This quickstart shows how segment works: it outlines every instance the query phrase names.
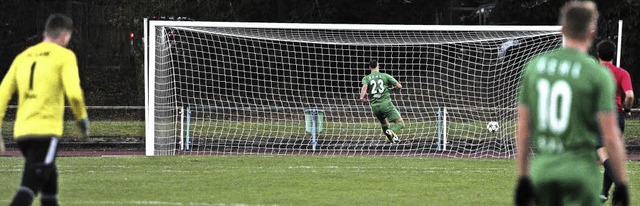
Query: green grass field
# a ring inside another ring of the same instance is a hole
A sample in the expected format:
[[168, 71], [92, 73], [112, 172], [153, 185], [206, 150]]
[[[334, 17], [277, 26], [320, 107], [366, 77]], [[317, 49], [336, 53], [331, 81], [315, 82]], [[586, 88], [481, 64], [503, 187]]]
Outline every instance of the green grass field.
[[[221, 133], [238, 134], [238, 136], [253, 136], [256, 133], [262, 132], [267, 133], [272, 132], [274, 127], [283, 132], [281, 133], [304, 133], [304, 123], [294, 123], [275, 125], [272, 123], [221, 123], [219, 128], [208, 128], [208, 130], [199, 130], [212, 133]], [[137, 135], [144, 136], [144, 122], [111, 122], [104, 121], [93, 123], [92, 134], [110, 136], [114, 133], [123, 134], [127, 136], [135, 136]], [[341, 135], [348, 136], [379, 131], [379, 124], [374, 122], [372, 123], [345, 124], [331, 123], [327, 123], [321, 136], [336, 136]], [[478, 134], [486, 132], [486, 123], [449, 123], [448, 129], [460, 136], [471, 137], [478, 136]], [[418, 133], [428, 131], [434, 134], [436, 133], [436, 122], [408, 122], [406, 128], [402, 131], [403, 135], [411, 135], [411, 133]], [[624, 137], [628, 140], [640, 140], [640, 120], [636, 119], [628, 119], [625, 123], [625, 128]], [[78, 134], [74, 125], [67, 125], [68, 132], [74, 134]], [[205, 134], [194, 134], [195, 136], [200, 135], [207, 135]], [[245, 128], [243, 129], [229, 129], [231, 128]], [[246, 132], [246, 135], [241, 134]]]
[[[230, 156], [120, 157], [62, 157], [57, 160], [60, 173], [60, 197], [62, 205], [511, 205], [512, 193], [515, 182], [514, 159], [470, 159], [364, 156]], [[8, 204], [18, 185], [22, 169], [23, 159], [19, 157], [0, 157], [0, 205]], [[111, 137], [144, 137], [144, 121], [92, 121], [91, 132], [92, 136]], [[233, 132], [250, 136], [257, 132], [275, 127], [281, 128], [282, 132], [291, 134], [304, 133], [302, 123], [285, 123], [281, 125], [269, 125], [262, 123], [226, 123], [222, 126], [194, 132], [214, 133]], [[376, 124], [327, 124], [324, 136], [338, 133], [349, 135], [361, 133], [365, 130], [378, 130]], [[636, 185], [640, 171], [640, 162], [629, 161], [628, 165], [634, 204], [640, 202], [640, 187]], [[628, 120], [624, 138], [630, 140], [640, 140], [640, 120]], [[484, 125], [480, 124], [450, 124], [449, 128], [455, 131], [481, 131]], [[78, 137], [80, 133], [72, 122], [65, 122], [65, 137]], [[409, 128], [434, 128], [433, 123], [409, 123]], [[3, 136], [12, 134], [12, 122], [5, 122], [2, 130]], [[414, 130], [407, 129], [408, 134]]]
[[[515, 162], [511, 159], [466, 159], [366, 156], [302, 156], [214, 156], [136, 157], [61, 157], [57, 162], [60, 175], [60, 200], [62, 205], [511, 205], [515, 178]], [[0, 205], [7, 205], [19, 184], [23, 161], [20, 157], [0, 157]], [[627, 162], [632, 183], [636, 183], [640, 172], [640, 162]], [[640, 190], [637, 184], [633, 184], [630, 188], [633, 204], [640, 202]]]
[[[305, 135], [304, 126], [304, 122], [275, 123], [255, 123], [221, 122], [213, 127], [203, 125], [203, 123], [193, 123], [192, 129], [194, 136], [215, 136], [215, 134], [235, 134], [236, 137], [249, 137], [262, 136], [265, 134], [273, 134], [273, 130], [278, 130], [283, 136], [296, 134]], [[144, 121], [91, 121], [91, 136], [106, 137], [144, 137]], [[319, 138], [335, 136], [352, 136], [366, 133], [378, 135], [379, 125], [374, 122], [370, 123], [349, 123], [343, 124], [331, 123], [327, 123], [323, 132]], [[476, 136], [481, 137], [482, 133], [486, 132], [485, 123], [451, 123], [448, 127], [449, 131], [459, 136], [472, 137]], [[402, 135], [406, 138], [414, 134], [429, 132], [436, 135], [436, 127], [435, 122], [421, 122], [423, 123], [408, 122], [407, 128], [402, 131]], [[640, 140], [640, 120], [626, 120], [625, 139], [632, 140]], [[65, 123], [64, 137], [80, 137], [80, 133], [74, 122], [69, 121]], [[2, 126], [2, 136], [11, 136], [13, 131], [13, 122], [5, 122]]]

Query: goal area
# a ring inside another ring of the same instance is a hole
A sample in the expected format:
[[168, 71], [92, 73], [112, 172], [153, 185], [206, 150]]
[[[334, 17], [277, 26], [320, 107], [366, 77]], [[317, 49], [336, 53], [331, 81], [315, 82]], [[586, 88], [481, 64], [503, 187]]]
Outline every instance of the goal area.
[[[150, 21], [145, 24], [146, 136], [146, 155], [292, 154], [311, 155], [369, 155], [512, 158], [515, 154], [516, 92], [524, 65], [532, 56], [561, 46], [560, 26], [453, 26], [255, 23], [217, 22]], [[392, 144], [386, 142], [380, 124], [371, 111], [370, 106], [358, 101], [362, 78], [371, 72], [367, 65], [370, 60], [378, 60], [380, 71], [391, 75], [403, 85], [403, 89], [391, 93], [391, 97], [407, 126], [398, 132], [401, 142]]]

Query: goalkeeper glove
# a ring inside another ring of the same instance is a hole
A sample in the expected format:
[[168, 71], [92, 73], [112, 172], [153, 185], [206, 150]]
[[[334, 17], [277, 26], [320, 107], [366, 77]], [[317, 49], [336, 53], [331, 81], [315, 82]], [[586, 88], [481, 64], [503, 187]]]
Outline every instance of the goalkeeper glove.
[[615, 186], [615, 188], [613, 192], [612, 203], [612, 205], [617, 205], [628, 206], [629, 204], [629, 196], [628, 189], [626, 185], [627, 184], [620, 184], [616, 183]]
[[533, 186], [529, 177], [520, 177], [515, 191], [515, 198], [514, 196], [515, 205], [520, 206], [526, 205], [530, 205], [534, 199], [535, 193], [534, 195], [534, 190]]
[[89, 135], [89, 131], [90, 125], [88, 117], [87, 117], [83, 119], [78, 121], [77, 124], [80, 129], [82, 133], [84, 138], [87, 138]]

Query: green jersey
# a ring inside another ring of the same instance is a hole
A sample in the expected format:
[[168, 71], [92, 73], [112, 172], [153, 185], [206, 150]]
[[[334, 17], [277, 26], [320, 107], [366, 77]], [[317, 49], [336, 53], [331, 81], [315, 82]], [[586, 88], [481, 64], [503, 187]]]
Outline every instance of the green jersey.
[[545, 205], [551, 204], [561, 196], [567, 196], [572, 197], [563, 199], [563, 204], [572, 205], [599, 205], [598, 193], [601, 187], [599, 180], [600, 173], [598, 169], [596, 149], [598, 131], [597, 112], [614, 112], [614, 94], [613, 79], [608, 69], [601, 66], [589, 56], [576, 50], [567, 48], [561, 48], [541, 55], [531, 60], [525, 68], [521, 81], [518, 97], [518, 102], [526, 106], [529, 111], [529, 119], [531, 143], [535, 153], [530, 169], [538, 204]]
[[367, 90], [368, 98], [371, 105], [386, 102], [391, 102], [389, 90], [389, 85], [395, 85], [399, 82], [395, 78], [385, 73], [377, 72], [377, 71], [365, 76], [362, 80], [362, 84], [368, 84]]
[[593, 152], [597, 143], [598, 133], [597, 112], [614, 112], [614, 88], [612, 76], [608, 70], [600, 65], [591, 57], [574, 49], [566, 48], [560, 48], [536, 57], [527, 64], [522, 77], [518, 95], [518, 102], [528, 107], [529, 111], [530, 135], [535, 153], [541, 155], [547, 154], [572, 153], [578, 151]]

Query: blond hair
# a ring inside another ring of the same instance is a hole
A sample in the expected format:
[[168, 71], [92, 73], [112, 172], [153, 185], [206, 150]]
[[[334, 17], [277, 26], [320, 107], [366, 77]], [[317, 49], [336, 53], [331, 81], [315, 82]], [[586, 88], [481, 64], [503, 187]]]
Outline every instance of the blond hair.
[[562, 31], [565, 36], [572, 39], [581, 40], [586, 40], [589, 36], [591, 32], [597, 28], [597, 22], [599, 14], [596, 6], [594, 2], [588, 1], [572, 1], [565, 4], [562, 8], [560, 13], [559, 22], [562, 27]]

